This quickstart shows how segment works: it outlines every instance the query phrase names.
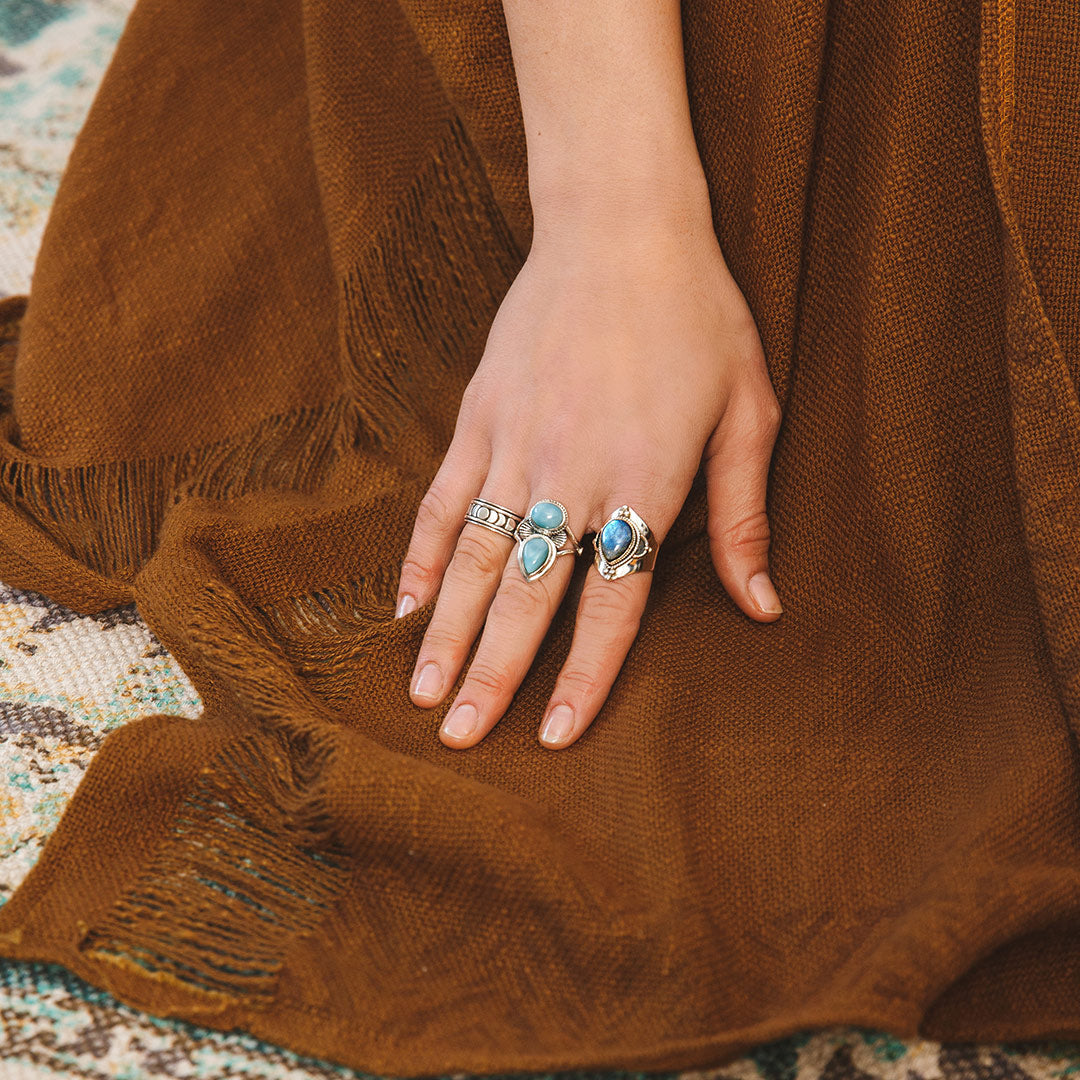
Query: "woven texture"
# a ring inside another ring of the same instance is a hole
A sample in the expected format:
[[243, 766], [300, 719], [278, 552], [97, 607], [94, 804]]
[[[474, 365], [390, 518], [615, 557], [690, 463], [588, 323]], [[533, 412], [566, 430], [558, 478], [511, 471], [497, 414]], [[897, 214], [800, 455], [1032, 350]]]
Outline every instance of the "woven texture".
[[[37, 593], [0, 588], [0, 787], [6, 794], [0, 802], [0, 899], [5, 901], [36, 860], [106, 734], [124, 724], [155, 713], [197, 716], [203, 707], [184, 674], [130, 604], [83, 617]], [[0, 1072], [5, 1080], [47, 1080], [57, 1074], [94, 1080], [123, 1076], [125, 1080], [258, 1078], [262, 1080], [352, 1080], [367, 1074], [299, 1056], [240, 1032], [220, 1032], [173, 1018], [159, 1018], [129, 1007], [56, 964], [1, 960], [0, 965]], [[835, 1028], [819, 1032], [801, 1032], [761, 1045], [717, 1069], [670, 1075], [673, 1080], [1029, 1080], [1053, 1080], [1080, 1070], [1080, 1043], [943, 1044], [925, 1039], [900, 1040], [880, 1030]], [[596, 1072], [565, 1074], [568, 1080], [597, 1080]], [[626, 1073], [608, 1072], [603, 1080], [622, 1080]]]
[[1074, 736], [1080, 712], [1080, 418], [1075, 294], [1080, 26], [1059, 4], [921, 0], [913, 5], [686, 0], [684, 14], [690, 102], [723, 252], [756, 317], [784, 417], [770, 482], [774, 574], [787, 610], [776, 626], [755, 625], [736, 610], [711, 571], [699, 483], [665, 542], [643, 628], [601, 717], [575, 746], [554, 756], [535, 742], [535, 723], [570, 638], [576, 582], [509, 714], [479, 747], [455, 753], [434, 737], [440, 717], [410, 706], [405, 683], [431, 607], [392, 619], [396, 575], [417, 502], [438, 464], [495, 309], [527, 252], [531, 225], [513, 71], [498, 4], [291, 2], [256, 6], [140, 0], [74, 151], [45, 236], [29, 305], [3, 304], [0, 579], [87, 613], [133, 602], [191, 679], [206, 708], [199, 717], [149, 715], [107, 736], [39, 860], [0, 914], [0, 948], [9, 957], [59, 963], [132, 1005], [225, 1030], [237, 1026], [306, 1054], [389, 1074], [595, 1067], [695, 1068], [802, 1029], [852, 1023], [936, 1039], [989, 1040], [1080, 1034], [1080, 864]]

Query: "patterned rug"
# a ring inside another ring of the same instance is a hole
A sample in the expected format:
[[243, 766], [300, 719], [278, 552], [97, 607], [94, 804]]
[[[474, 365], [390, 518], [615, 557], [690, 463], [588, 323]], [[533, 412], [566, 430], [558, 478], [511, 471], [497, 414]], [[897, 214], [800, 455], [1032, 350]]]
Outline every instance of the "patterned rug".
[[134, 0], [0, 0], [0, 296], [25, 292], [49, 207], [74, 140]]
[[[189, 680], [131, 605], [81, 617], [38, 594], [0, 586], [0, 904], [5, 903], [31, 868], [106, 733], [138, 717], [161, 713], [198, 717], [202, 704]], [[308, 1080], [365, 1076], [330, 1063], [310, 1060], [240, 1032], [220, 1033], [181, 1021], [156, 1018], [129, 1007], [58, 966], [0, 961], [0, 1080], [45, 1080], [59, 1076], [145, 1080], [156, 1078]], [[71, 146], [130, 9], [132, 0], [0, 0], [0, 295], [26, 292], [48, 210]], [[567, 1080], [611, 1080], [648, 1075], [694, 1080], [1055, 1080], [1080, 1074], [1080, 1043], [942, 1044], [925, 1040], [901, 1041], [883, 1032], [854, 1027], [797, 1034], [765, 1045], [721, 1069], [680, 1073], [566, 1073]]]

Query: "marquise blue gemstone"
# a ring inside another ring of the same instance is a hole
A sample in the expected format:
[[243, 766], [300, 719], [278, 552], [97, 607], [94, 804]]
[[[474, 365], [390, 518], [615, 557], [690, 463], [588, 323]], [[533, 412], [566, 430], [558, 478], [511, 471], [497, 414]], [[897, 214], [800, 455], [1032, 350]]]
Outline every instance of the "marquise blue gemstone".
[[533, 525], [542, 529], [557, 529], [565, 524], [565, 515], [562, 509], [554, 503], [549, 501], [539, 501], [531, 508], [530, 519]]
[[532, 575], [548, 560], [551, 543], [547, 538], [534, 536], [526, 541], [522, 548], [521, 559], [523, 568], [526, 575]]
[[614, 519], [607, 522], [602, 528], [600, 537], [601, 553], [608, 562], [612, 562], [618, 559], [629, 547], [633, 538], [633, 532], [630, 525], [623, 519]]

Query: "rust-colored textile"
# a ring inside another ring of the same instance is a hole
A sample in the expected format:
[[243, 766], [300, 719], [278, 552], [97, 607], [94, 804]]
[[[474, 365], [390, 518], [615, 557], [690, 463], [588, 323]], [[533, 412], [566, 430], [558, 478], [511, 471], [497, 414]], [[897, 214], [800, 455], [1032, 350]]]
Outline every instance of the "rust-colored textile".
[[667, 1069], [720, 1063], [756, 1043], [800, 1029], [854, 1023], [946, 1040], [1080, 1035], [1080, 402], [1080, 19], [1073, 0], [683, 0], [688, 87], [721, 246], [756, 318], [784, 418], [770, 471], [771, 565], [786, 614], [760, 625], [736, 609], [710, 564], [701, 478], [661, 550], [642, 630], [598, 720], [572, 748], [553, 753], [536, 742], [537, 721], [567, 648], [586, 560], [510, 712], [475, 749], [452, 751], [435, 734], [443, 714], [412, 706], [406, 682], [433, 605], [394, 620], [395, 587], [417, 504], [449, 443], [458, 405], [498, 306], [529, 248], [524, 132], [499, 0], [140, 0], [73, 155], [46, 234], [20, 333], [18, 302], [4, 304], [0, 578], [86, 612], [133, 600], [204, 696], [202, 718], [147, 717], [108, 736], [36, 867], [0, 915], [0, 952], [61, 963], [144, 1010], [253, 1033], [317, 1056], [392, 1075], [601, 1067]]

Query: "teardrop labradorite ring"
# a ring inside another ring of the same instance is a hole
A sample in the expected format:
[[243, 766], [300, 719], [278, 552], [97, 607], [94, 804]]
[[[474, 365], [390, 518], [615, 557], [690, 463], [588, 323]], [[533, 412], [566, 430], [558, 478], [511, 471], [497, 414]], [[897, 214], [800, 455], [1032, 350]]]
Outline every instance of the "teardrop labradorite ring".
[[634, 572], [653, 569], [657, 552], [651, 531], [643, 519], [628, 505], [623, 505], [615, 510], [594, 537], [595, 565], [605, 579], [612, 580]]
[[[566, 507], [558, 501], [545, 499], [535, 502], [516, 529], [518, 544], [516, 554], [519, 567], [526, 580], [533, 580], [541, 576], [549, 570], [559, 555], [570, 554], [580, 554], [583, 548], [570, 529]], [[567, 541], [571, 547], [562, 547]]]

